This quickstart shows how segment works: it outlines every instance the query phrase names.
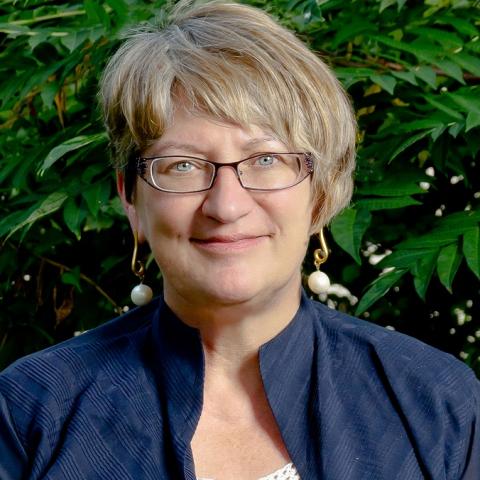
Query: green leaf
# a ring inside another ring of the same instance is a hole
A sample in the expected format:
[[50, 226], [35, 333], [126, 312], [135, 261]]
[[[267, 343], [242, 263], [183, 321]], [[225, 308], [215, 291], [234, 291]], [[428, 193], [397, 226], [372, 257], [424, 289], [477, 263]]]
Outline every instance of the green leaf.
[[123, 0], [106, 0], [106, 3], [114, 10], [118, 17], [122, 22], [128, 17], [128, 7], [127, 3]]
[[413, 131], [429, 129], [430, 131], [433, 129], [446, 126], [444, 120], [436, 118], [430, 117], [428, 118], [424, 118], [420, 120], [416, 120], [409, 122], [402, 123], [402, 125], [398, 126], [395, 125], [395, 129], [393, 132], [397, 131], [397, 132], [401, 131], [402, 132], [410, 133]]
[[425, 62], [429, 64], [435, 65], [439, 57], [444, 55], [444, 49], [438, 45], [428, 39], [424, 37], [419, 37], [419, 38], [409, 43], [408, 47], [411, 52], [416, 56], [418, 60]]
[[356, 206], [359, 208], [363, 208], [371, 211], [380, 210], [403, 208], [408, 206], [419, 205], [421, 204], [421, 202], [409, 196], [402, 196], [404, 197], [381, 198], [375, 198], [361, 199], [356, 202]]
[[474, 274], [480, 279], [480, 227], [476, 226], [478, 227], [467, 230], [463, 236], [463, 251], [467, 264]]
[[379, 8], [379, 11], [380, 13], [387, 8], [393, 5], [396, 5], [397, 1], [398, 0], [381, 0]]
[[21, 160], [12, 156], [3, 164], [0, 164], [0, 183], [4, 182], [12, 173], [13, 172], [17, 172], [18, 170], [18, 164]]
[[442, 23], [450, 25], [456, 29], [460, 33], [464, 35], [471, 36], [477, 36], [479, 33], [478, 29], [467, 20], [458, 17], [450, 14], [444, 14], [446, 15], [441, 15], [436, 18], [437, 23]]
[[19, 35], [34, 35], [35, 33], [30, 30], [27, 26], [10, 23], [0, 23], [0, 32], [15, 37]]
[[471, 210], [467, 211], [463, 210], [458, 212], [453, 213], [441, 218], [438, 222], [439, 228], [454, 230], [460, 233], [464, 232], [471, 227], [477, 226], [480, 221], [480, 210]]
[[379, 268], [395, 267], [396, 269], [400, 269], [404, 268], [413, 269], [418, 262], [420, 260], [426, 256], [430, 255], [434, 251], [437, 249], [430, 249], [426, 248], [420, 249], [404, 249], [398, 245], [397, 245], [394, 252], [383, 259], [378, 265]]
[[458, 120], [462, 121], [464, 119], [463, 115], [453, 108], [446, 105], [445, 103], [445, 99], [441, 99], [444, 101], [440, 101], [438, 96], [436, 97], [430, 95], [426, 95], [424, 99], [434, 107], [442, 111], [454, 119], [458, 121]]
[[351, 255], [358, 264], [361, 264], [361, 260], [359, 252], [362, 238], [365, 232], [369, 226], [371, 221], [371, 215], [369, 211], [364, 209], [357, 209], [350, 208], [345, 210], [333, 220], [330, 229], [336, 243], [344, 250]]
[[478, 126], [480, 126], [480, 113], [474, 112], [469, 112], [467, 116], [466, 123], [466, 132], [467, 132], [474, 128]]
[[376, 40], [392, 48], [409, 53], [414, 55], [421, 60], [425, 60], [430, 63], [434, 63], [435, 55], [438, 49], [432, 44], [428, 45], [424, 43], [417, 46], [412, 43], [408, 43], [396, 40], [384, 35], [371, 35], [372, 39]]
[[2, 85], [2, 91], [0, 91], [0, 99], [4, 101], [3, 108], [11, 108], [18, 98], [22, 98], [28, 96], [34, 88], [47, 82], [50, 76], [59, 70], [64, 63], [64, 59], [47, 66], [39, 66], [33, 70], [29, 69], [25, 72], [19, 72], [6, 80]]
[[31, 212], [32, 209], [26, 211], [17, 209], [12, 212], [4, 216], [0, 221], [0, 238], [8, 234], [8, 235], [0, 245], [1, 247], [9, 237], [11, 235], [16, 232], [13, 231], [16, 226], [21, 223], [24, 222]]
[[79, 240], [81, 237], [81, 225], [85, 218], [86, 218], [86, 214], [85, 210], [77, 206], [73, 198], [69, 198], [66, 203], [63, 212], [63, 216], [65, 223], [70, 230], [76, 237]]
[[400, 279], [408, 270], [394, 270], [387, 273], [382, 274], [370, 284], [368, 289], [361, 299], [354, 314], [359, 315], [364, 312], [379, 299], [384, 296], [385, 296], [392, 286], [397, 283]]
[[450, 60], [438, 60], [434, 63], [447, 75], [453, 78], [463, 84], [465, 84], [465, 81], [463, 77], [463, 73], [461, 68], [457, 64]]
[[[455, 242], [459, 236], [463, 235], [466, 231], [476, 227], [480, 221], [480, 210], [474, 210], [472, 211], [460, 211], [438, 219], [435, 226], [429, 234], [419, 237], [415, 239], [415, 244], [420, 246], [424, 240], [426, 244], [433, 245], [441, 245], [440, 241], [446, 244]], [[415, 248], [415, 245], [409, 245], [410, 248]], [[409, 242], [408, 241], [403, 243], [405, 244]]]
[[418, 86], [415, 73], [412, 71], [404, 72], [406, 71], [393, 71], [392, 74], [394, 76], [411, 84], [415, 86]]
[[431, 180], [430, 178], [419, 174], [419, 172], [415, 172], [413, 175], [409, 174], [395, 174], [393, 173], [380, 182], [368, 185], [363, 185], [356, 190], [356, 194], [362, 196], [369, 195], [373, 195], [391, 197], [398, 197], [416, 194], [423, 194], [426, 192], [417, 184], [422, 181]]
[[95, 217], [89, 215], [87, 218], [86, 223], [84, 227], [84, 231], [90, 231], [95, 230], [98, 232], [111, 228], [114, 222], [110, 216], [102, 215], [98, 215]]
[[110, 19], [106, 13], [103, 7], [99, 2], [92, 0], [83, 0], [85, 10], [88, 16], [92, 23], [100, 22], [105, 28], [110, 28]]
[[422, 256], [417, 262], [412, 272], [414, 277], [414, 283], [415, 289], [420, 298], [425, 301], [426, 292], [432, 276], [436, 266], [437, 262], [438, 251], [436, 250], [428, 254]]
[[54, 101], [55, 96], [59, 89], [59, 88], [57, 84], [52, 82], [53, 83], [47, 83], [43, 85], [41, 92], [41, 97], [43, 102], [45, 106], [49, 107], [53, 107]]
[[[34, 208], [25, 219], [21, 221], [10, 229], [4, 241], [5, 241], [17, 231], [32, 224], [36, 221], [45, 216], [47, 216], [55, 212], [61, 207], [68, 197], [65, 192], [54, 192], [38, 204]], [[0, 236], [2, 236], [6, 233], [4, 224], [0, 228]]]
[[461, 38], [457, 35], [455, 33], [449, 32], [444, 29], [425, 27], [416, 27], [408, 29], [410, 32], [433, 41], [446, 49], [457, 49], [463, 47], [463, 42]]
[[391, 162], [401, 153], [409, 147], [430, 134], [433, 130], [426, 130], [421, 132], [402, 140], [399, 146], [393, 152], [390, 157], [389, 162]]
[[343, 67], [338, 67], [335, 71], [337, 77], [341, 80], [345, 87], [345, 88], [349, 88], [356, 83], [361, 82], [370, 77], [370, 75], [375, 73], [375, 70], [361, 67], [357, 68]]
[[459, 135], [460, 132], [464, 129], [465, 125], [465, 123], [461, 122], [457, 123], [455, 123], [450, 126], [448, 130], [449, 134], [455, 138]]
[[29, 37], [28, 42], [29, 45], [32, 50], [38, 46], [41, 43], [47, 40], [49, 36], [49, 33], [45, 31], [41, 32], [37, 31], [36, 34]]
[[446, 246], [441, 249], [437, 259], [437, 272], [440, 280], [450, 293], [452, 292], [452, 283], [460, 265], [462, 258], [458, 242]]
[[450, 99], [465, 112], [474, 112], [480, 115], [480, 89], [459, 89], [457, 92], [448, 94], [448, 98]]
[[81, 283], [81, 273], [80, 268], [81, 267], [77, 266], [76, 267], [67, 272], [66, 272], [62, 275], [61, 279], [64, 284], [72, 285], [80, 292], [82, 292]]
[[91, 184], [98, 183], [94, 180], [98, 175], [102, 174], [104, 175], [106, 171], [110, 172], [110, 169], [107, 164], [97, 163], [93, 163], [95, 164], [90, 165], [82, 172], [81, 179], [82, 183]]
[[71, 52], [72, 52], [85, 42], [85, 40], [89, 39], [90, 33], [90, 29], [84, 29], [80, 30], [76, 30], [68, 32], [66, 36], [62, 37], [60, 40], [63, 45]]
[[110, 186], [111, 186], [110, 182], [96, 182], [96, 183], [82, 193], [82, 194], [86, 201], [88, 206], [91, 213], [95, 216], [97, 215], [102, 205], [106, 204], [110, 196], [111, 190]]
[[435, 71], [431, 67], [427, 66], [419, 66], [414, 69], [414, 72], [417, 77], [422, 80], [430, 86], [435, 89], [436, 89], [437, 85], [436, 80], [437, 76]]
[[457, 240], [460, 233], [459, 231], [447, 229], [437, 229], [427, 234], [411, 238], [397, 245], [398, 248], [407, 249], [420, 249], [445, 246]]
[[356, 68], [348, 67], [338, 67], [335, 71], [339, 78], [345, 78], [353, 76], [358, 78], [363, 79], [369, 78], [372, 74], [375, 74], [375, 70], [370, 68], [360, 67]]
[[98, 133], [100, 134], [82, 135], [69, 139], [53, 148], [47, 155], [38, 171], [38, 175], [43, 175], [47, 169], [51, 167], [55, 162], [61, 158], [67, 153], [84, 147], [92, 143], [101, 143], [107, 139], [106, 133]]
[[395, 78], [389, 75], [372, 75], [371, 74], [370, 79], [375, 83], [392, 95], [393, 95], [396, 83], [396, 82]]
[[436, 142], [438, 138], [442, 135], [446, 128], [446, 125], [442, 125], [444, 126], [440, 126], [432, 130], [431, 135], [432, 140], [435, 142]]
[[458, 52], [458, 53], [451, 55], [450, 58], [463, 69], [473, 74], [473, 75], [480, 76], [480, 61], [478, 58], [468, 54], [464, 52]]
[[375, 31], [376, 27], [365, 19], [359, 19], [357, 18], [346, 24], [339, 29], [336, 33], [332, 44], [332, 48], [335, 49], [340, 45], [353, 38], [361, 34]]

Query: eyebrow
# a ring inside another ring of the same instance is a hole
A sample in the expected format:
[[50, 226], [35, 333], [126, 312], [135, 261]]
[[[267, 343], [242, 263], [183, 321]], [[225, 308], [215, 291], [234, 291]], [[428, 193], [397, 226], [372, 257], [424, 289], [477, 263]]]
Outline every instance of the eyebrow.
[[180, 150], [189, 153], [193, 154], [197, 154], [202, 153], [202, 148], [198, 145], [190, 144], [186, 143], [172, 142], [167, 143], [156, 146], [155, 151], [157, 153], [161, 153], [166, 150]]
[[278, 139], [271, 135], [267, 135], [259, 138], [255, 138], [250, 140], [244, 144], [244, 149], [246, 149], [254, 147], [260, 144], [269, 142], [274, 141], [279, 141]]
[[[204, 154], [205, 152], [201, 145], [196, 145], [187, 143], [179, 142], [172, 141], [164, 144], [158, 145], [155, 149], [156, 154], [160, 154], [166, 150], [181, 150], [181, 151], [193, 154]], [[279, 140], [269, 134], [265, 136], [251, 139], [241, 146], [243, 150], [248, 150], [265, 143]]]

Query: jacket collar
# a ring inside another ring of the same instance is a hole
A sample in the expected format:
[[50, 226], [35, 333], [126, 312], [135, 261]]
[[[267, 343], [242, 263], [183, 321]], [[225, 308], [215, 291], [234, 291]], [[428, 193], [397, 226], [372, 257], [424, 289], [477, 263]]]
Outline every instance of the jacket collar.
[[[199, 330], [188, 326], [178, 319], [161, 297], [159, 307], [152, 326], [155, 368], [158, 384], [159, 392], [171, 439], [176, 466], [177, 475], [188, 480], [195, 480], [195, 475], [190, 444], [201, 413], [203, 401], [204, 367], [204, 357]], [[314, 336], [309, 301], [303, 291], [299, 309], [289, 324], [271, 340], [261, 346], [259, 350], [260, 370], [266, 394], [286, 446], [292, 460], [300, 474], [307, 471], [311, 455], [308, 449], [309, 427], [308, 419], [309, 415], [310, 380], [314, 353]]]
[[310, 431], [313, 426], [309, 421], [310, 395], [311, 390], [312, 369], [314, 364], [313, 359], [315, 352], [314, 345], [315, 335], [312, 320], [313, 316], [310, 312], [311, 306], [306, 294], [302, 292], [301, 302], [296, 314], [288, 326], [268, 342], [261, 346], [259, 352], [260, 368], [266, 394], [288, 452], [301, 478], [307, 478], [308, 465], [313, 461], [310, 448], [312, 435]]

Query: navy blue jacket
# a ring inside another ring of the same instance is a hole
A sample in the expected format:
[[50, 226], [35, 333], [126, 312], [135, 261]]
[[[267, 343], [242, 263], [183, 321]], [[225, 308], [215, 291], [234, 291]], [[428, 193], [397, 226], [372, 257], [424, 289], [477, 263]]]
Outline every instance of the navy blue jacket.
[[[289, 454], [303, 480], [413, 480], [420, 479], [449, 480], [480, 480], [480, 386], [471, 370], [451, 356], [404, 335], [387, 330], [329, 309], [303, 295], [298, 313], [285, 329], [259, 349], [260, 368], [267, 396]], [[124, 480], [195, 479], [195, 472], [189, 445], [201, 412], [204, 374], [203, 352], [198, 331], [187, 326], [177, 319], [161, 298], [149, 305], [132, 311], [100, 327], [73, 339], [17, 361], [0, 375], [0, 479]]]

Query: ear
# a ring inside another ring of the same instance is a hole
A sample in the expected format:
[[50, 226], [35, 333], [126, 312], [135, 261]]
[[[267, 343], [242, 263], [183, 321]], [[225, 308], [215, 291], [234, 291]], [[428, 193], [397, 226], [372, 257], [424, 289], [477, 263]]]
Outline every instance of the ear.
[[135, 204], [132, 202], [127, 200], [126, 196], [125, 185], [125, 174], [121, 171], [117, 171], [116, 178], [117, 191], [120, 197], [123, 208], [128, 218], [132, 231], [137, 231], [138, 235], [138, 239], [140, 244], [145, 242], [145, 238], [141, 224]]

